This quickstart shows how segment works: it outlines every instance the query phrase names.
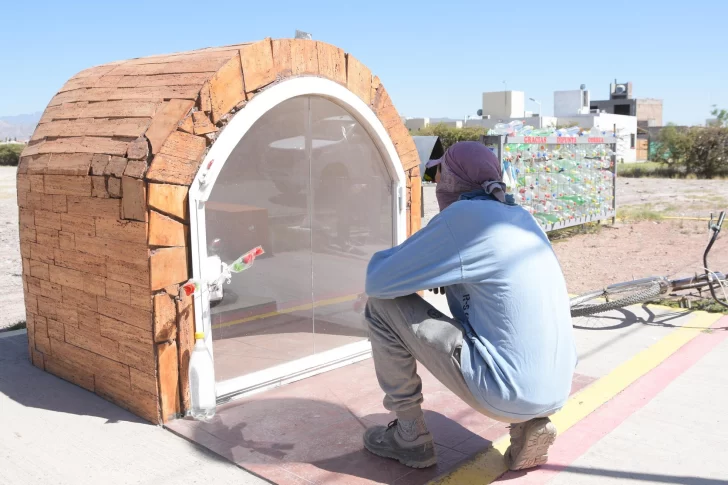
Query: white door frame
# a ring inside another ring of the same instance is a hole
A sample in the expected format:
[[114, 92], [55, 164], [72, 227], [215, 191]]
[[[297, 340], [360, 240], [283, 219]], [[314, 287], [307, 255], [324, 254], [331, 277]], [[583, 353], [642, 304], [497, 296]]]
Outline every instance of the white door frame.
[[[235, 148], [255, 122], [274, 107], [291, 98], [310, 95], [326, 98], [345, 109], [367, 130], [385, 161], [388, 172], [393, 181], [393, 197], [394, 244], [401, 244], [406, 237], [406, 215], [405, 174], [398, 155], [388, 133], [371, 108], [356, 95], [336, 82], [318, 77], [300, 77], [288, 79], [272, 86], [255, 96], [242, 110], [235, 114], [208, 151], [189, 190], [189, 202], [192, 266], [194, 279], [204, 280], [202, 261], [207, 259], [205, 204], [224, 165]], [[218, 397], [239, 396], [277, 386], [367, 358], [371, 353], [369, 341], [351, 344], [307, 357], [272, 368], [242, 376], [216, 385]], [[209, 299], [207, 292], [196, 292], [194, 296], [195, 324], [196, 331], [204, 331], [207, 348], [213, 353]]]

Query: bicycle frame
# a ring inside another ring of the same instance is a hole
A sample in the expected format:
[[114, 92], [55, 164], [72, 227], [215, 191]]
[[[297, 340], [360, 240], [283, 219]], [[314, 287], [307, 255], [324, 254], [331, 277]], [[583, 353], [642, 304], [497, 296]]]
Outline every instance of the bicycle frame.
[[621, 292], [619, 291], [632, 291], [637, 287], [643, 286], [646, 287], [656, 284], [660, 284], [661, 294], [665, 294], [672, 291], [678, 291], [703, 288], [707, 285], [710, 289], [712, 298], [722, 305], [728, 308], [728, 304], [721, 302], [716, 295], [714, 286], [716, 280], [725, 280], [726, 276], [722, 273], [716, 272], [711, 272], [708, 268], [708, 263], [707, 258], [719, 234], [725, 218], [725, 212], [721, 212], [716, 223], [714, 225], [712, 215], [709, 226], [713, 233], [710, 241], [704, 253], [703, 260], [705, 270], [705, 274], [674, 280], [669, 280], [665, 277], [654, 276], [610, 285], [594, 294], [582, 295], [585, 300], [597, 293], [606, 293], [608, 301], [610, 296]]
[[713, 217], [711, 213], [710, 229], [714, 232], [703, 256], [703, 260], [705, 272], [705, 276], [708, 280], [708, 286], [714, 300], [723, 307], [728, 308], [728, 303], [722, 302], [716, 295], [715, 290], [715, 286], [713, 282], [714, 278], [710, 272], [707, 258], [709, 253], [719, 234], [725, 218], [725, 213], [723, 210], [719, 215], [718, 220], [716, 224], [712, 224]]
[[670, 281], [670, 285], [673, 291], [678, 291], [701, 288], [707, 286], [714, 279], [725, 280], [726, 278], [724, 274], [719, 272], [710, 273], [710, 276], [704, 274], [692, 277], [675, 280]]

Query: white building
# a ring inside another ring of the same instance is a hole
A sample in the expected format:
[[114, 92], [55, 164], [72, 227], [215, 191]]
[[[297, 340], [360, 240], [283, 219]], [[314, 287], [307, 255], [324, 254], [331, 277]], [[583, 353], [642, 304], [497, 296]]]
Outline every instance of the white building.
[[523, 126], [532, 126], [535, 128], [555, 128], [557, 125], [557, 118], [550, 116], [531, 116], [529, 117], [497, 118], [487, 118], [481, 119], [477, 118], [473, 118], [465, 120], [465, 126], [467, 127], [476, 126], [491, 129], [497, 124], [502, 123], [509, 123], [516, 120], [523, 122]]
[[590, 98], [589, 91], [583, 87], [577, 90], [559, 91], [554, 91], [554, 116], [558, 117], [565, 116], [570, 116], [575, 114], [580, 115], [585, 115], [590, 113]]
[[582, 85], [578, 90], [554, 91], [554, 114], [557, 118], [559, 126], [575, 125], [587, 131], [595, 127], [604, 131], [614, 131], [617, 136], [617, 143], [616, 152], [618, 161], [633, 162], [637, 159], [636, 145], [637, 141], [637, 116], [612, 114], [590, 109], [591, 104], [589, 91]]
[[409, 118], [405, 123], [408, 129], [415, 131], [428, 126], [440, 123], [455, 127], [481, 127], [489, 129], [500, 123], [509, 123], [516, 120], [521, 121], [524, 126], [531, 126], [537, 129], [576, 126], [587, 131], [595, 127], [604, 131], [614, 131], [617, 135], [617, 161], [634, 162], [637, 158], [637, 117], [600, 112], [599, 110], [590, 110], [590, 95], [583, 85], [579, 90], [554, 91], [554, 116], [534, 116], [525, 110], [525, 93], [520, 91], [483, 92], [482, 97], [482, 116], [478, 118], [468, 118], [464, 120], [456, 120], [445, 118]]
[[463, 120], [456, 120], [448, 118], [407, 118], [404, 122], [408, 130], [413, 131], [417, 131], [424, 128], [441, 124], [450, 127], [461, 128], [465, 125]]
[[492, 118], [520, 118], [525, 116], [525, 93], [520, 91], [498, 91], [496, 92], [484, 92], [482, 95], [482, 112], [483, 116], [489, 116]]
[[614, 131], [617, 136], [617, 144], [616, 148], [617, 160], [629, 163], [637, 160], [636, 140], [637, 132], [637, 120], [636, 116], [618, 115], [607, 113], [592, 113], [583, 115], [562, 116], [558, 118], [558, 126], [575, 125], [587, 131], [594, 127], [604, 131]]

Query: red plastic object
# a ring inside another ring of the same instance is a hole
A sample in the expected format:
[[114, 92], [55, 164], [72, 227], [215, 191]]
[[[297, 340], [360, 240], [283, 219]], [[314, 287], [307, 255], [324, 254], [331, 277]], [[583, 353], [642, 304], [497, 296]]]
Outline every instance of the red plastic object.
[[186, 296], [190, 296], [195, 293], [196, 287], [196, 286], [194, 282], [190, 281], [182, 286], [182, 288]]

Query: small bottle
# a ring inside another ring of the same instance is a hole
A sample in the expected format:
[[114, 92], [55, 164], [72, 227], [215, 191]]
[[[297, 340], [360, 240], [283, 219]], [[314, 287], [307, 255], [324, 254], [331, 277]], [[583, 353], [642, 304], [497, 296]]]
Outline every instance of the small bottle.
[[195, 339], [196, 341], [190, 358], [189, 373], [191, 407], [190, 414], [195, 420], [208, 421], [216, 414], [216, 398], [213, 360], [206, 346], [203, 332], [195, 332]]

